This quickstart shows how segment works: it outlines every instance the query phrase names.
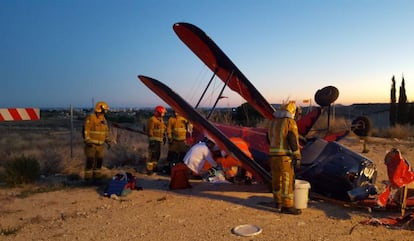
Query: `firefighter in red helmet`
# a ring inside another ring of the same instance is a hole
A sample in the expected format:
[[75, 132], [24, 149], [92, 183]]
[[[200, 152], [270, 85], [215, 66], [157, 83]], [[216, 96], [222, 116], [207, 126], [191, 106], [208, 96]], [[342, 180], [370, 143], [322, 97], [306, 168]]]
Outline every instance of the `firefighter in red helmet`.
[[282, 213], [297, 215], [301, 214], [301, 210], [294, 207], [294, 188], [295, 180], [294, 169], [300, 166], [301, 155], [299, 145], [299, 137], [297, 125], [295, 120], [296, 106], [294, 102], [291, 101], [281, 107], [282, 108], [275, 113], [275, 119], [271, 122], [268, 130], [269, 146], [269, 153], [272, 177], [272, 182], [273, 196], [276, 204], [276, 208], [281, 210]]
[[98, 180], [102, 178], [100, 172], [102, 167], [104, 154], [104, 143], [108, 144], [108, 148], [110, 143], [109, 134], [109, 129], [105, 115], [109, 108], [107, 103], [101, 101], [96, 103], [94, 113], [90, 114], [86, 119], [84, 125], [83, 133], [85, 146], [84, 149], [86, 157], [86, 161], [84, 177], [85, 181], [89, 182]]
[[147, 127], [149, 144], [148, 151], [148, 156], [146, 164], [146, 168], [147, 174], [151, 175], [155, 171], [157, 170], [157, 165], [160, 158], [161, 152], [161, 144], [166, 142], [166, 126], [164, 122], [164, 118], [166, 111], [165, 107], [161, 106], [157, 106], [154, 111], [153, 116], [148, 120]]

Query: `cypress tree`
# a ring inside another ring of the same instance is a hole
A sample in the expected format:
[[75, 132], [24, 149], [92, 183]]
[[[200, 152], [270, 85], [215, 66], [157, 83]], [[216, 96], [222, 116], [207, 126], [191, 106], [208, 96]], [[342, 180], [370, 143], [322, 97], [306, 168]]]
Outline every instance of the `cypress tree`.
[[395, 76], [392, 77], [391, 94], [390, 93], [391, 97], [390, 109], [389, 118], [390, 124], [391, 126], [395, 126], [397, 119], [397, 112], [396, 95], [396, 89]]
[[407, 122], [411, 125], [414, 125], [414, 104], [412, 103], [409, 104], [409, 110], [408, 115], [409, 121]]
[[400, 124], [406, 124], [408, 121], [408, 109], [406, 92], [405, 87], [405, 81], [403, 76], [401, 85], [400, 87], [398, 105], [398, 111], [397, 116], [399, 125]]

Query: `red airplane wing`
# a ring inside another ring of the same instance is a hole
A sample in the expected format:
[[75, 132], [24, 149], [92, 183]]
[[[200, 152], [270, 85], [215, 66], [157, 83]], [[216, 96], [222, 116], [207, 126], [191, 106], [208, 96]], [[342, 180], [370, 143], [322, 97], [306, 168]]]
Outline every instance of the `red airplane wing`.
[[268, 171], [267, 171], [254, 160], [251, 159], [244, 153], [232, 142], [228, 139], [226, 135], [201, 115], [189, 104], [180, 96], [167, 86], [155, 79], [140, 75], [137, 77], [150, 89], [174, 109], [179, 112], [193, 124], [197, 129], [202, 130], [216, 141], [221, 148], [225, 148], [228, 152], [232, 154], [244, 164], [248, 166], [265, 181], [269, 183], [271, 182], [271, 176]]
[[[274, 107], [270, 104], [266, 100], [255, 87], [243, 74], [229, 58], [206, 33], [196, 26], [189, 23], [181, 23], [183, 22], [173, 24], [173, 28], [178, 37], [191, 49], [194, 54], [200, 58], [213, 72], [234, 91], [238, 93], [263, 116], [267, 119], [274, 119], [273, 113], [275, 112]], [[298, 121], [299, 133], [304, 136], [307, 134], [321, 113], [320, 108], [316, 109]]]
[[273, 113], [276, 110], [266, 100], [248, 79], [243, 74], [237, 67], [215, 43], [200, 29], [194, 25], [187, 23], [175, 23], [173, 26], [174, 31], [178, 36], [211, 70], [214, 73], [234, 91], [238, 93], [260, 113], [267, 119], [274, 119]]

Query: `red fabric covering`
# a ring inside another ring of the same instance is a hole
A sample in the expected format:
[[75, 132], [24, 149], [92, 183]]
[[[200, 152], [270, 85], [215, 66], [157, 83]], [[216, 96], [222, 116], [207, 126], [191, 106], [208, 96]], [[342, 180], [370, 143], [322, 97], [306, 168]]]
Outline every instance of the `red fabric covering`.
[[411, 225], [414, 220], [414, 213], [409, 213], [404, 216], [398, 217], [377, 218], [372, 218], [359, 222], [362, 224], [381, 225], [397, 227], [405, 228], [409, 229], [408, 225]]
[[414, 181], [414, 171], [411, 171], [410, 168], [409, 164], [407, 162], [402, 156], [399, 150], [395, 148], [394, 147], [391, 151], [386, 154], [384, 161], [387, 168], [388, 177], [392, 185], [399, 188], [406, 184], [410, 183]]
[[384, 159], [384, 162], [387, 167], [387, 172], [390, 183], [387, 187], [383, 192], [384, 193], [379, 194], [376, 201], [378, 205], [383, 207], [387, 205], [387, 202], [390, 202], [389, 198], [391, 193], [392, 189], [397, 189], [402, 187], [405, 185], [410, 183], [414, 181], [414, 172], [410, 170], [410, 167], [407, 161], [402, 157], [401, 153], [398, 149], [394, 148], [387, 153]]
[[391, 187], [389, 186], [380, 194], [379, 194], [376, 201], [379, 206], [383, 207], [387, 205], [388, 200], [391, 193]]

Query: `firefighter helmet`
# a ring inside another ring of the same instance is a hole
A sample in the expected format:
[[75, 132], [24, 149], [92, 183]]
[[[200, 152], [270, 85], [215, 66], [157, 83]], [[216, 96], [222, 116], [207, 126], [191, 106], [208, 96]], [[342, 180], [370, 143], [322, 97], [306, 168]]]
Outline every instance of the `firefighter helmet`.
[[110, 109], [109, 108], [109, 107], [107, 103], [102, 101], [99, 101], [95, 106], [95, 112], [100, 113], [100, 112], [104, 112]]
[[161, 113], [166, 113], [166, 111], [165, 107], [162, 106], [158, 106], [155, 108], [155, 112], [158, 113], [163, 114]]
[[289, 101], [289, 102], [281, 107], [282, 110], [285, 110], [289, 112], [294, 116], [296, 112], [296, 105], [294, 101]]

